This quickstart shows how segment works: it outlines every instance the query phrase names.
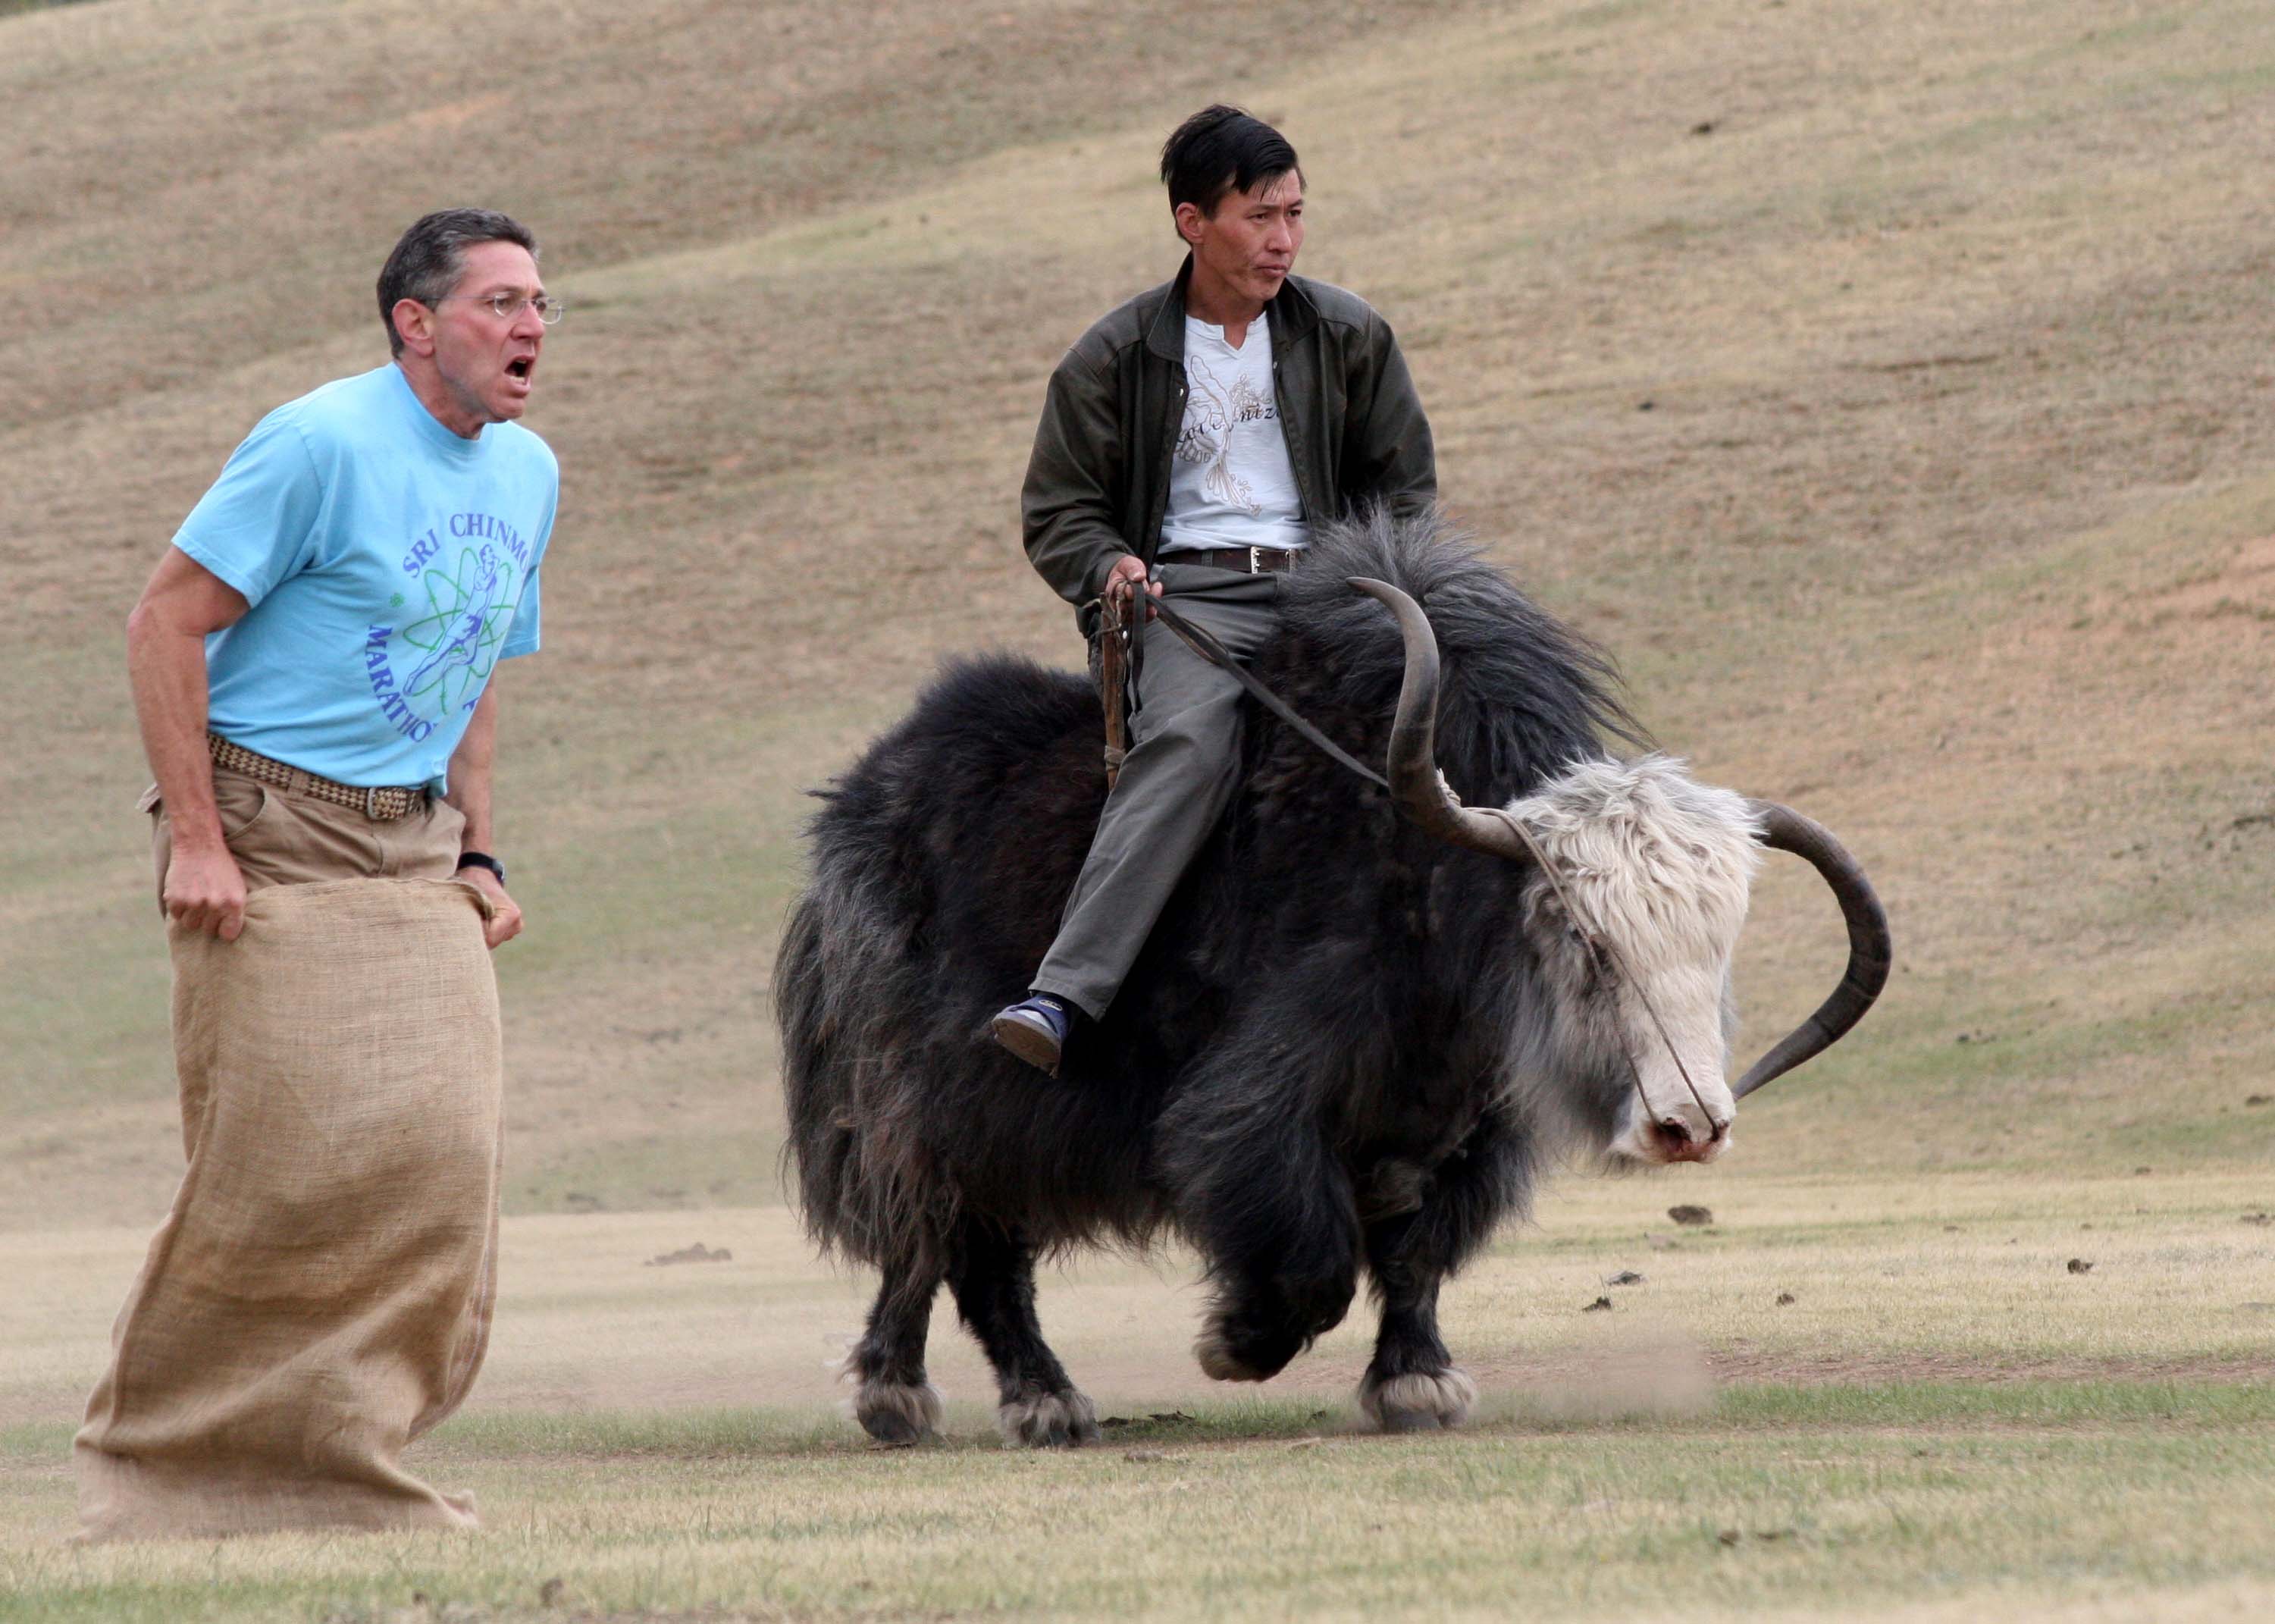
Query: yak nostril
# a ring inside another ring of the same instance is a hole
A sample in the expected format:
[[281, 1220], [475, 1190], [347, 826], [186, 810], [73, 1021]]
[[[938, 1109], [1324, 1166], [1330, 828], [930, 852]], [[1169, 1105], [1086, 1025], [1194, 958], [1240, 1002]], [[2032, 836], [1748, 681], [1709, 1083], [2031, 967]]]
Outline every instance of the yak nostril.
[[1655, 1134], [1668, 1148], [1679, 1150], [1687, 1147], [1692, 1141], [1692, 1136], [1687, 1124], [1678, 1117], [1663, 1117], [1654, 1124]]

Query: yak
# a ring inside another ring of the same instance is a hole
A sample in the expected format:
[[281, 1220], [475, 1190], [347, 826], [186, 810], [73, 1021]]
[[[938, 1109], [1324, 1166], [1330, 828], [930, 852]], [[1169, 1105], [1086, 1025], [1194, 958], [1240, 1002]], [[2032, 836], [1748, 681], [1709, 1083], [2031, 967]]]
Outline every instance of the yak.
[[[847, 1365], [858, 1421], [876, 1440], [910, 1444], [938, 1431], [941, 1401], [924, 1365], [930, 1309], [943, 1281], [997, 1374], [1005, 1440], [1039, 1446], [1095, 1440], [1096, 1415], [1043, 1338], [1035, 1314], [1035, 1260], [1091, 1243], [1140, 1247], [1174, 1234], [1198, 1250], [1213, 1291], [1195, 1355], [1213, 1379], [1265, 1380], [1342, 1318], [1364, 1273], [1379, 1306], [1379, 1337], [1357, 1397], [1368, 1418], [1391, 1431], [1459, 1425], [1477, 1395], [1438, 1332], [1440, 1286], [1528, 1203], [1540, 1168], [1560, 1155], [1632, 1165], [1712, 1159], [1728, 1147], [1735, 1099], [1834, 1042], [1877, 996], [1890, 963], [1886, 922], [1863, 873], [1827, 832], [1794, 812], [1701, 783], [1665, 754], [1614, 755], [1605, 738], [1644, 747], [1606, 656], [1533, 603], [1439, 517], [1367, 513], [1323, 526], [1283, 587], [1281, 627], [1253, 672], [1346, 752], [1389, 764], [1386, 788], [1352, 774], [1264, 708], [1249, 706], [1240, 788], [1103, 1019], [1078, 1028], [1054, 1080], [988, 1040], [988, 1017], [1026, 989], [1072, 889], [1105, 797], [1100, 699], [1087, 678], [1005, 655], [957, 661], [828, 789], [810, 826], [811, 880], [787, 922], [775, 982], [797, 1198], [818, 1244], [881, 1271], [880, 1291]], [[1850, 963], [1840, 987], [1735, 1086], [1726, 1082], [1732, 955], [1764, 848], [1801, 854], [1828, 880], [1849, 926]]]

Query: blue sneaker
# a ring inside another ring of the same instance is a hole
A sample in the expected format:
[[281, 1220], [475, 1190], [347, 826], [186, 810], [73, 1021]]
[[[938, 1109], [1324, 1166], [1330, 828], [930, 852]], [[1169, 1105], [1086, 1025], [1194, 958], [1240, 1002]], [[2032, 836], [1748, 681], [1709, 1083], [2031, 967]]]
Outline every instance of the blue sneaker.
[[1061, 1057], [1073, 1024], [1074, 1010], [1066, 1001], [1050, 994], [1037, 993], [1001, 1011], [992, 1021], [992, 1033], [997, 1042], [1020, 1059], [1054, 1077], [1058, 1076]]

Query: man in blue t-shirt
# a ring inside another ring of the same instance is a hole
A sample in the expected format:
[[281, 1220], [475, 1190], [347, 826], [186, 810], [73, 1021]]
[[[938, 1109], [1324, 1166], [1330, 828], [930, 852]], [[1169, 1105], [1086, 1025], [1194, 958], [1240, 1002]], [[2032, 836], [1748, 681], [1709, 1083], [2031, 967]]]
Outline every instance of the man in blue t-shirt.
[[490, 895], [493, 948], [522, 928], [493, 846], [491, 789], [498, 661], [539, 647], [540, 568], [556, 511], [557, 463], [542, 441], [521, 425], [547, 330], [562, 309], [543, 290], [533, 234], [507, 215], [456, 208], [422, 217], [397, 242], [380, 276], [377, 296], [393, 359], [376, 370], [328, 384], [270, 412], [241, 444], [175, 536], [128, 622], [128, 670], [155, 785], [149, 795], [162, 910], [170, 918], [231, 940], [240, 933], [248, 888], [336, 878], [463, 875]]

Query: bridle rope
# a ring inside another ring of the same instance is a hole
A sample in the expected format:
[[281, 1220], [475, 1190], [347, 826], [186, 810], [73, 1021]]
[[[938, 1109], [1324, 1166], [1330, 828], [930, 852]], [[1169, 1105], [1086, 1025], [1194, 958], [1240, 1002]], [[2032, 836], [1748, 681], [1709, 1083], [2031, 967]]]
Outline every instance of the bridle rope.
[[[1663, 1018], [1616, 948], [1583, 916], [1531, 832], [1515, 816], [1501, 807], [1474, 808], [1502, 820], [1523, 844], [1587, 949], [1597, 970], [1615, 990], [1623, 984], [1642, 1005], [1714, 1138], [1723, 1131], [1691, 1076]], [[1243, 666], [1211, 632], [1175, 611], [1160, 598], [1147, 598], [1153, 610], [1195, 653], [1228, 672], [1255, 699], [1339, 765], [1378, 788], [1391, 789], [1388, 781], [1344, 751]], [[1622, 1023], [1619, 1038], [1634, 1090], [1647, 1116], [1656, 1119], [1657, 1112], [1643, 1085], [1638, 1063]], [[1138, 601], [1134, 592], [1126, 624], [1131, 647], [1139, 644], [1143, 620], [1138, 616]], [[1438, 782], [1449, 799], [1454, 798], [1440, 773]]]
[[[1590, 925], [1530, 829], [1512, 812], [1498, 806], [1476, 809], [1501, 820], [1524, 845], [1587, 950], [1599, 972], [1615, 990], [1623, 985], [1643, 1006], [1714, 1138], [1723, 1131], [1692, 1077], [1659, 1011], [1610, 939]], [[1656, 1116], [1656, 1110], [1643, 1086], [1638, 1064], [1623, 1025], [1619, 1037], [1635, 1091], [1647, 1114]]]

